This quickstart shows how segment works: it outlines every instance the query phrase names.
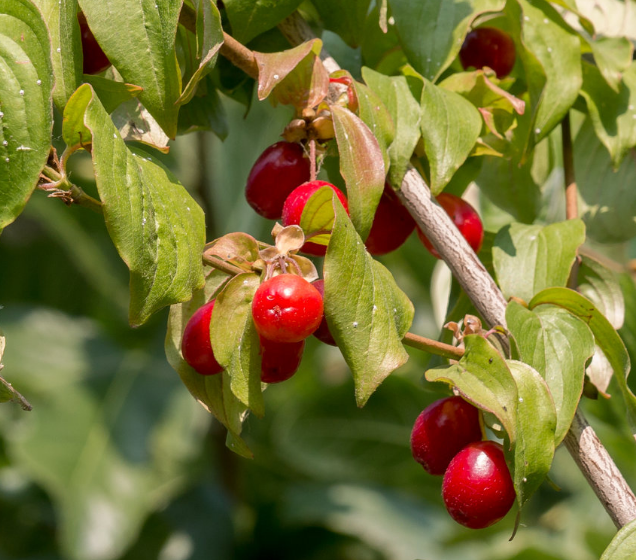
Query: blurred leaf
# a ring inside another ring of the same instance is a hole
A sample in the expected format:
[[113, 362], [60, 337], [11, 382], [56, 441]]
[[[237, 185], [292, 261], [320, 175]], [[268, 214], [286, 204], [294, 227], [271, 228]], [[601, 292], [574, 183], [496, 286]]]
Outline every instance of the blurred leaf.
[[603, 554], [600, 560], [628, 560], [633, 559], [636, 546], [636, 519], [621, 528]]
[[224, 40], [220, 13], [215, 3], [211, 0], [196, 0], [196, 40], [197, 44], [196, 57], [199, 64], [196, 70], [188, 82], [176, 103], [180, 105], [188, 103], [194, 95], [199, 83], [214, 67], [219, 50]]
[[210, 335], [215, 358], [225, 369], [231, 380], [231, 390], [242, 403], [260, 417], [264, 416], [264, 406], [261, 387], [261, 366], [259, 337], [252, 320], [252, 300], [260, 282], [259, 275], [252, 273], [237, 275], [229, 281], [222, 292], [217, 296], [210, 325]]
[[556, 408], [556, 417], [555, 444], [559, 444], [567, 432], [574, 416], [582, 393], [586, 362], [594, 353], [594, 341], [592, 335], [584, 322], [564, 309], [550, 305], [532, 311], [513, 301], [508, 304], [506, 312], [506, 320], [508, 328], [513, 335], [519, 348], [521, 360], [533, 368], [545, 379]]
[[388, 149], [390, 160], [388, 180], [395, 188], [399, 188], [421, 134], [420, 129], [421, 112], [418, 102], [411, 93], [405, 77], [401, 76], [389, 77], [365, 67], [362, 71], [362, 75], [366, 83], [379, 97], [387, 109], [395, 125], [395, 136]]
[[[590, 41], [590, 43], [596, 64], [608, 85], [615, 91], [619, 92], [624, 72], [632, 65], [632, 56], [634, 48], [631, 42], [625, 37], [602, 37]], [[583, 63], [584, 70], [587, 63]]]
[[335, 221], [324, 264], [325, 315], [329, 328], [353, 374], [357, 405], [363, 406], [375, 390], [389, 374], [407, 361], [408, 355], [400, 342], [412, 323], [414, 309], [409, 299], [398, 287], [390, 272], [368, 254], [360, 237], [354, 229], [343, 207], [334, 194], [333, 199]]
[[20, 214], [38, 182], [40, 173], [47, 161], [50, 149], [52, 120], [51, 94], [53, 83], [49, 37], [48, 30], [37, 8], [27, 0], [17, 0], [0, 4], [0, 232]]
[[374, 218], [376, 209], [384, 189], [385, 171], [381, 149], [377, 140], [368, 127], [354, 114], [348, 110], [333, 104], [331, 108], [340, 159], [340, 170], [346, 184], [349, 209], [352, 221], [358, 233], [362, 239], [366, 239]]
[[587, 323], [595, 338], [596, 343], [602, 350], [614, 369], [615, 376], [626, 403], [628, 420], [633, 434], [636, 434], [636, 397], [627, 385], [627, 377], [631, 367], [629, 355], [622, 340], [610, 323], [595, 307], [592, 303], [583, 296], [574, 291], [563, 288], [548, 288], [539, 293], [531, 300], [529, 305], [531, 309], [544, 304], [556, 305], [569, 311]]
[[[11, 384], [6, 381], [3, 377], [0, 377], [0, 403], [13, 401], [21, 405], [23, 409], [28, 411], [33, 410], [31, 406], [21, 394], [13, 388]], [[4, 367], [2, 363], [2, 359], [6, 345], [6, 338], [0, 328], [0, 371], [2, 371]]]
[[89, 85], [84, 85], [73, 95], [66, 108], [63, 135], [68, 145], [72, 145], [81, 130], [89, 134], [81, 139], [87, 143], [92, 132], [92, 154], [97, 184], [109, 233], [122, 258], [131, 271], [131, 300], [129, 318], [132, 325], [142, 324], [156, 311], [164, 306], [191, 298], [193, 291], [203, 284], [201, 254], [205, 241], [204, 213], [173, 175], [156, 160], [140, 150], [130, 151], [118, 135], [112, 122]]
[[422, 0], [415, 2], [408, 0], [388, 0], [390, 5], [402, 46], [412, 66], [428, 80], [435, 81], [450, 64], [457, 55], [470, 25], [479, 14], [486, 12], [498, 12], [504, 8], [505, 2], [500, 0], [469, 0], [465, 1], [433, 0]]
[[84, 75], [84, 82], [89, 83], [99, 98], [106, 111], [110, 114], [121, 104], [138, 96], [142, 90], [141, 87], [104, 78], [100, 76]]
[[178, 135], [183, 135], [194, 131], [207, 130], [212, 131], [220, 140], [225, 140], [229, 132], [228, 119], [227, 112], [220, 95], [208, 76], [206, 81], [207, 89], [205, 95], [199, 95], [200, 87], [197, 93], [190, 102], [182, 106], [179, 114], [178, 131]]
[[137, 85], [143, 88], [138, 99], [154, 118], [169, 138], [175, 138], [179, 108], [176, 103], [181, 93], [181, 77], [175, 54], [175, 40], [181, 3], [170, 0], [159, 0], [131, 5], [127, 0], [111, 0], [107, 3], [100, 0], [79, 0], [80, 6], [85, 15], [91, 30], [107, 56], [126, 82]]
[[[147, 514], [169, 500], [190, 477], [188, 465], [198, 454], [205, 431], [204, 421], [162, 359], [140, 351], [124, 352], [106, 339], [91, 320], [73, 318], [56, 311], [7, 309], [3, 314], [3, 324], [12, 341], [11, 350], [6, 356], [7, 364], [32, 395], [37, 414], [25, 415], [19, 428], [11, 422], [0, 422], [13, 463], [49, 492], [60, 513], [59, 538], [64, 558], [80, 560], [105, 560], [118, 558], [134, 540]], [[63, 374], [51, 378], [57, 371]]]
[[261, 33], [270, 29], [291, 14], [301, 4], [302, 0], [225, 0], [224, 3], [231, 26], [233, 37], [244, 44]]
[[516, 433], [517, 438], [512, 455], [513, 459], [513, 478], [519, 506], [522, 507], [542, 483], [550, 469], [555, 450], [555, 432], [557, 421], [555, 405], [547, 385], [539, 373], [530, 366], [524, 363], [508, 360], [507, 364], [517, 385], [518, 396]]
[[580, 93], [586, 101], [589, 114], [597, 136], [610, 153], [614, 169], [618, 169], [628, 150], [636, 145], [636, 63], [632, 64], [624, 73], [616, 92], [612, 90], [603, 77], [598, 68], [583, 61], [583, 86]]
[[618, 274], [603, 265], [599, 262], [587, 256], [583, 255], [579, 264], [577, 281], [578, 291], [593, 303], [600, 313], [606, 317], [614, 329], [620, 329], [623, 324], [625, 315], [625, 303], [619, 280]]
[[437, 195], [443, 190], [459, 167], [463, 164], [473, 148], [482, 129], [482, 120], [479, 113], [472, 104], [460, 95], [437, 86], [425, 80], [421, 98], [422, 116], [420, 123], [422, 136], [424, 143], [424, 149], [430, 165], [430, 187], [433, 195]]
[[518, 396], [515, 380], [501, 354], [481, 335], [467, 335], [463, 339], [465, 343], [465, 354], [456, 364], [427, 370], [424, 375], [429, 382], [439, 381], [444, 382], [456, 388], [463, 397], [479, 408], [495, 415], [502, 424], [508, 435], [511, 446], [515, 445], [516, 439]]
[[626, 189], [625, 185], [633, 184], [636, 180], [636, 161], [633, 156], [625, 158], [615, 172], [608, 151], [601, 143], [595, 133], [590, 119], [586, 119], [580, 129], [574, 142], [574, 151], [575, 173], [581, 201], [581, 216], [586, 225], [586, 233], [592, 239], [601, 243], [618, 243], [626, 241], [636, 236], [636, 223], [634, 219], [636, 212], [636, 189]]
[[208, 376], [201, 376], [186, 363], [181, 354], [181, 346], [182, 334], [189, 319], [196, 310], [215, 296], [228, 280], [228, 276], [214, 269], [207, 277], [204, 289], [197, 291], [189, 302], [171, 306], [168, 321], [165, 343], [165, 351], [168, 361], [192, 395], [205, 409], [216, 417], [227, 429], [229, 434], [234, 434], [230, 448], [237, 453], [247, 458], [251, 458], [252, 454], [248, 447], [239, 436], [242, 429], [242, 423], [246, 415], [246, 408], [233, 393], [231, 389], [231, 378], [227, 372]]
[[[365, 65], [376, 70], [381, 61], [387, 57], [395, 47], [401, 52], [397, 35], [394, 25], [388, 26], [385, 33], [379, 25], [380, 21], [381, 11], [376, 4], [372, 9], [367, 16], [364, 27], [364, 32], [361, 44], [361, 52]], [[383, 0], [381, 8], [387, 9], [387, 0]]]
[[350, 47], [354, 48], [358, 46], [362, 39], [363, 24], [366, 18], [370, 0], [349, 0], [343, 3], [339, 0], [318, 0], [313, 3], [321, 17], [325, 28], [330, 30], [339, 35]]
[[33, 2], [40, 10], [49, 30], [51, 45], [55, 47], [51, 51], [51, 57], [53, 72], [55, 79], [55, 86], [53, 90], [53, 99], [58, 109], [62, 111], [71, 95], [83, 81], [82, 70], [82, 51], [80, 29], [77, 17], [77, 11], [78, 7], [77, 0], [33, 0]]
[[513, 296], [529, 301], [535, 294], [545, 288], [566, 285], [578, 248], [585, 241], [585, 228], [581, 220], [575, 219], [544, 226], [531, 226], [514, 223], [503, 228], [497, 233], [493, 250], [493, 261], [498, 283], [506, 299]]

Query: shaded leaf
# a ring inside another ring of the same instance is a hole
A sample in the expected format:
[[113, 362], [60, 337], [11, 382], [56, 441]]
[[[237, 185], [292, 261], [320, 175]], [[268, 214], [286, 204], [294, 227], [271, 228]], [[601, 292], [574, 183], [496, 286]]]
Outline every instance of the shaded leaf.
[[339, 35], [350, 47], [355, 48], [359, 45], [362, 39], [362, 35], [363, 25], [366, 19], [368, 9], [370, 4], [370, 0], [349, 0], [343, 3], [339, 0], [318, 0], [314, 4], [324, 24], [325, 28]]
[[361, 238], [366, 239], [374, 218], [376, 209], [384, 189], [385, 170], [380, 147], [374, 135], [364, 123], [355, 115], [347, 109], [334, 105], [331, 108], [340, 159], [340, 170], [346, 184], [349, 209], [352, 221]]
[[129, 101], [138, 96], [142, 89], [141, 87], [104, 78], [100, 76], [88, 75], [84, 75], [84, 82], [89, 83], [99, 98], [106, 111], [111, 114], [118, 106], [127, 101]]
[[179, 115], [178, 130], [178, 135], [182, 135], [201, 130], [211, 130], [220, 140], [225, 140], [229, 132], [228, 119], [226, 109], [218, 92], [208, 77], [206, 81], [207, 89], [205, 95], [199, 95], [201, 87], [197, 90], [197, 93], [189, 103], [181, 107]]
[[567, 432], [574, 416], [582, 393], [586, 362], [594, 353], [594, 340], [586, 324], [578, 318], [565, 310], [554, 306], [546, 306], [531, 311], [516, 302], [512, 301], [508, 305], [506, 311], [506, 320], [508, 328], [515, 338], [520, 354], [520, 359], [533, 368], [545, 379], [556, 408], [555, 444], [559, 444]]
[[614, 537], [609, 545], [602, 555], [600, 560], [628, 560], [633, 559], [636, 548], [636, 520], [634, 520], [622, 527]]
[[578, 247], [585, 241], [585, 228], [581, 220], [576, 219], [552, 224], [545, 227], [513, 223], [504, 227], [497, 233], [493, 249], [493, 261], [498, 283], [506, 299], [514, 296], [528, 301], [535, 294], [547, 287], [566, 286]]
[[357, 405], [363, 406], [375, 390], [390, 373], [407, 361], [408, 355], [400, 342], [412, 323], [414, 308], [407, 297], [398, 287], [390, 272], [368, 254], [361, 239], [337, 197], [333, 195], [335, 221], [324, 264], [325, 315], [329, 328], [353, 374]]
[[629, 68], [632, 63], [632, 56], [634, 48], [631, 42], [625, 37], [600, 37], [590, 42], [596, 64], [607, 83], [614, 91], [619, 92], [621, 81], [623, 77], [623, 72]]
[[240, 267], [245, 267], [248, 272], [248, 266], [259, 259], [259, 248], [257, 240], [248, 234], [241, 232], [232, 232], [205, 245], [204, 255], [209, 256], [216, 256], [225, 261]]
[[302, 0], [226, 0], [224, 3], [232, 29], [232, 35], [239, 41], [245, 44], [261, 33], [270, 29], [288, 16], [300, 5]]
[[623, 324], [625, 316], [625, 303], [619, 280], [619, 275], [590, 257], [583, 255], [579, 264], [577, 280], [578, 291], [593, 303], [600, 313], [606, 317], [614, 329], [620, 329]]
[[137, 99], [133, 99], [123, 103], [113, 112], [112, 117], [113, 124], [117, 127], [121, 136], [124, 141], [135, 141], [143, 143], [165, 153], [169, 151], [168, 143], [169, 139], [163, 130], [147, 109], [146, 110]]
[[631, 367], [629, 355], [621, 338], [609, 322], [595, 307], [590, 301], [580, 294], [565, 288], [549, 288], [539, 293], [531, 300], [529, 305], [531, 309], [544, 304], [549, 304], [562, 307], [583, 320], [588, 325], [594, 336], [596, 343], [603, 351], [614, 370], [615, 376], [626, 403], [628, 420], [632, 429], [632, 433], [636, 434], [636, 397], [627, 385], [627, 377]]
[[49, 37], [48, 30], [37, 8], [27, 0], [3, 0], [0, 4], [0, 232], [20, 214], [38, 182], [39, 175], [48, 158], [51, 140], [52, 118], [51, 94], [53, 83]]

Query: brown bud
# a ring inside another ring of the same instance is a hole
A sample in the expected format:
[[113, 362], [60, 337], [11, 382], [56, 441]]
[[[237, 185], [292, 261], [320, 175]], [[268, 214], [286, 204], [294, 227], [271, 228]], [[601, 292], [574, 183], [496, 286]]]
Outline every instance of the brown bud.
[[327, 140], [332, 139], [335, 135], [334, 129], [333, 122], [331, 118], [323, 117], [318, 117], [311, 123], [310, 127], [315, 134], [318, 140]]
[[291, 142], [298, 142], [307, 138], [306, 122], [302, 119], [293, 119], [285, 128], [282, 134], [286, 141]]

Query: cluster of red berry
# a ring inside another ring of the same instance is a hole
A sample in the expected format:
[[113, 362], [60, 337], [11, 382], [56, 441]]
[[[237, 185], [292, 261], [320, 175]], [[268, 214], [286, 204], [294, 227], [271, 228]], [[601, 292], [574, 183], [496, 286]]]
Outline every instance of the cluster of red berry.
[[515, 500], [515, 490], [501, 444], [491, 441], [483, 441], [479, 410], [458, 395], [436, 401], [426, 408], [417, 418], [411, 434], [411, 448], [414, 459], [431, 475], [443, 475], [442, 495], [446, 508], [453, 519], [464, 526], [475, 529], [488, 527], [503, 518], [511, 508]]

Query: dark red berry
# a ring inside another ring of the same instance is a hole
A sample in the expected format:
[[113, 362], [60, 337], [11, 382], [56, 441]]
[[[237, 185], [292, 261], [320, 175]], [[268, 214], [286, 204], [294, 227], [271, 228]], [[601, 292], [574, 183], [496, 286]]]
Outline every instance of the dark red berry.
[[444, 476], [442, 488], [442, 496], [447, 509], [453, 519], [464, 526], [475, 529], [488, 527], [503, 518], [511, 508], [515, 500], [515, 490], [501, 445], [490, 440], [469, 444], [455, 456], [449, 465]]
[[253, 166], [247, 180], [245, 195], [250, 206], [260, 215], [269, 219], [280, 219], [282, 215], [284, 202], [292, 191], [310, 178], [310, 166], [309, 159], [305, 158], [302, 146], [296, 143], [281, 141], [267, 148], [259, 157]]
[[[282, 221], [284, 226], [296, 225], [300, 225], [301, 217], [305, 206], [309, 198], [319, 189], [326, 186], [332, 188], [348, 213], [348, 204], [345, 195], [336, 187], [330, 183], [324, 181], [317, 180], [305, 183], [294, 189], [285, 201], [283, 208]], [[327, 246], [310, 242], [306, 242], [300, 250], [305, 253], [316, 256], [323, 256], [326, 254]]]
[[478, 69], [488, 67], [495, 71], [498, 78], [503, 78], [511, 72], [515, 62], [515, 47], [513, 39], [505, 32], [495, 28], [482, 27], [472, 30], [466, 37], [459, 53], [460, 61], [464, 69], [471, 67]]
[[[312, 334], [321, 341], [325, 343], [333, 346], [337, 346], [337, 345], [329, 329], [326, 319], [323, 314], [322, 320], [317, 330]], [[320, 279], [313, 282], [313, 286], [318, 290], [324, 301], [324, 280]]]
[[276, 342], [260, 337], [261, 351], [261, 381], [269, 384], [281, 382], [286, 380], [293, 376], [299, 368], [301, 361], [305, 344], [304, 340], [292, 343], [284, 343]]
[[482, 440], [482, 432], [479, 419], [479, 410], [459, 396], [455, 396], [436, 401], [428, 406], [416, 419], [411, 435], [411, 450], [414, 458], [429, 473], [433, 475], [442, 475], [455, 455], [468, 444]]
[[214, 356], [210, 338], [210, 323], [215, 300], [211, 301], [199, 308], [190, 318], [184, 330], [181, 347], [184, 360], [196, 371], [202, 375], [211, 375], [219, 373], [223, 370], [222, 366], [218, 363]]
[[259, 334], [263, 337], [276, 342], [292, 343], [303, 340], [312, 334], [319, 326], [323, 316], [323, 305], [322, 298], [318, 290], [303, 278], [292, 274], [281, 274], [263, 282], [256, 291], [252, 303], [252, 314], [255, 326]]
[[83, 74], [97, 74], [107, 69], [111, 64], [108, 58], [98, 43], [89, 27], [85, 16], [83, 12], [78, 12], [78, 19], [80, 27], [83, 56]]
[[[483, 225], [479, 216], [475, 209], [466, 201], [452, 194], [446, 193], [441, 193], [437, 198], [437, 202], [442, 206], [473, 250], [477, 253], [480, 249], [483, 241], [484, 233]], [[436, 258], [440, 258], [439, 254], [433, 247], [429, 240], [419, 228], [417, 228], [417, 234], [420, 240], [425, 246]]]
[[415, 228], [415, 223], [408, 211], [402, 204], [390, 185], [385, 183], [384, 191], [377, 208], [373, 223], [365, 244], [369, 252], [373, 255], [384, 255], [397, 249], [403, 244]]

